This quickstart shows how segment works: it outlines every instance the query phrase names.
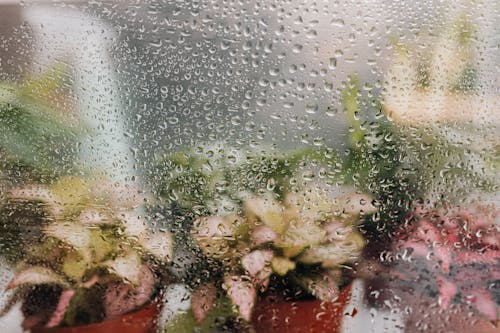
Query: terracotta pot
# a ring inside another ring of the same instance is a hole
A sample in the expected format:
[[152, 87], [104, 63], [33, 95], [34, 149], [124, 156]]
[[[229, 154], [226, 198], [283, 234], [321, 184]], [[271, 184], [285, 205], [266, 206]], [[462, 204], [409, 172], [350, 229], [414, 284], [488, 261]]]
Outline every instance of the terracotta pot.
[[157, 321], [160, 311], [160, 307], [157, 302], [153, 302], [137, 311], [126, 314], [119, 317], [88, 325], [56, 328], [32, 328], [30, 333], [115, 333], [157, 333]]
[[326, 332], [331, 333], [340, 332], [341, 323], [344, 316], [344, 309], [350, 300], [351, 294], [351, 284], [341, 291], [338, 300], [334, 303], [327, 303], [316, 300], [290, 302], [284, 301], [273, 301], [269, 298], [259, 301], [256, 305], [252, 321], [253, 326], [258, 333], [304, 333], [308, 332], [321, 333]]

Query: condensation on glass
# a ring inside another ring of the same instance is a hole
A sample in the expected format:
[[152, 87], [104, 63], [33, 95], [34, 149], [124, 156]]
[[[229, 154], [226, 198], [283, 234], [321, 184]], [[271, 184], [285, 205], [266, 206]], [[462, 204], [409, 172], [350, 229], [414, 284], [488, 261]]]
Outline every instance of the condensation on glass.
[[185, 1], [0, 1], [0, 306], [0, 332], [126, 331], [135, 332], [497, 332], [500, 300], [500, 216], [498, 184], [500, 163], [500, 4], [494, 0], [472, 1], [259, 1], [255, 0]]

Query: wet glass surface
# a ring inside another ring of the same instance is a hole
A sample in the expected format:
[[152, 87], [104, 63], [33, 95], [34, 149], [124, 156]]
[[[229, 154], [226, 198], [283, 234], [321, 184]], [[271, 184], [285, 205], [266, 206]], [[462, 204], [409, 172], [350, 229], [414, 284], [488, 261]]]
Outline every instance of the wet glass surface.
[[497, 332], [500, 297], [500, 214], [498, 201], [500, 101], [499, 86], [500, 5], [495, 1], [258, 1], [254, 0], [180, 1], [0, 1], [0, 289], [0, 332], [66, 332], [72, 329], [109, 332]]

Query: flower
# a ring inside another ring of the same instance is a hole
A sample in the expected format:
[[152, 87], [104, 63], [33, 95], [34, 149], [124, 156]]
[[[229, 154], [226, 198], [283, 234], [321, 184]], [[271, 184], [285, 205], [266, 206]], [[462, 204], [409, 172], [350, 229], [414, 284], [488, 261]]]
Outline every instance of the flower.
[[[340, 266], [358, 259], [364, 244], [363, 237], [356, 231], [355, 224], [360, 219], [360, 215], [373, 213], [375, 209], [368, 196], [356, 193], [352, 189], [343, 188], [334, 195], [316, 187], [296, 193], [288, 193], [282, 203], [270, 196], [250, 197], [244, 201], [243, 207], [244, 215], [209, 216], [197, 218], [191, 234], [207, 258], [218, 260], [224, 267], [222, 281], [208, 283], [198, 288], [192, 295], [193, 314], [198, 322], [202, 322], [215, 300], [214, 293], [215, 286], [218, 282], [237, 309], [240, 316], [246, 320], [250, 320], [258, 291], [263, 292], [268, 288], [271, 276], [293, 276], [294, 280], [304, 289], [321, 300], [334, 301], [338, 296], [339, 288]], [[305, 265], [318, 267], [311, 273], [295, 274], [296, 269]]]
[[489, 288], [490, 284], [500, 279], [500, 227], [498, 223], [500, 212], [490, 207], [478, 206], [473, 208], [465, 209], [454, 207], [443, 210], [427, 210], [419, 209], [408, 219], [409, 223], [407, 227], [401, 230], [400, 238], [396, 243], [396, 249], [403, 251], [411, 250], [411, 258], [421, 258], [426, 268], [434, 275], [439, 293], [439, 301], [442, 308], [446, 309], [457, 296], [464, 302], [472, 305], [491, 320], [498, 320], [498, 307]]

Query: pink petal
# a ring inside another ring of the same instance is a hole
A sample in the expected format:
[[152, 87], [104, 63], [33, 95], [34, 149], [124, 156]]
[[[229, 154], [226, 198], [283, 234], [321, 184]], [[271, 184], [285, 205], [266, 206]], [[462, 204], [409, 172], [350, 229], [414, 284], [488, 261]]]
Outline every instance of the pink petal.
[[71, 299], [75, 293], [74, 290], [66, 290], [61, 293], [56, 309], [54, 312], [46, 325], [49, 328], [57, 326], [61, 323], [64, 318], [64, 316], [70, 304]]
[[483, 253], [474, 252], [465, 250], [461, 250], [456, 256], [455, 263], [464, 265], [467, 264], [480, 263], [489, 264], [493, 264], [497, 263], [500, 258], [500, 250], [490, 250]]
[[250, 321], [254, 306], [257, 292], [254, 284], [249, 281], [243, 280], [241, 276], [225, 276], [225, 284], [224, 286], [227, 292], [227, 293], [233, 304], [237, 306], [239, 315], [246, 320]]
[[134, 301], [136, 308], [138, 308], [143, 305], [148, 301], [149, 301], [153, 293], [155, 284], [155, 277], [152, 271], [147, 265], [143, 264], [142, 266], [140, 284], [136, 287]]
[[440, 304], [443, 309], [447, 309], [450, 306], [452, 298], [456, 295], [457, 291], [457, 289], [456, 285], [448, 280], [443, 276], [438, 274], [436, 277], [438, 281], [439, 292], [440, 296]]
[[136, 309], [140, 307], [149, 301], [154, 290], [154, 285], [155, 281], [154, 276], [150, 269], [146, 265], [142, 265], [139, 283], [135, 289], [131, 283], [118, 282], [109, 286], [108, 287], [105, 293], [104, 302], [105, 313], [107, 318], [113, 318]]
[[250, 276], [254, 277], [262, 270], [267, 266], [268, 266], [270, 262], [273, 257], [273, 250], [256, 250], [247, 254], [242, 258], [241, 263], [244, 269], [248, 272]]
[[263, 269], [265, 270], [260, 271], [258, 275], [254, 278], [255, 285], [259, 286], [259, 291], [264, 293], [267, 289], [269, 285], [270, 281], [270, 276], [271, 276], [273, 272], [271, 267], [270, 266]]
[[230, 224], [221, 216], [208, 216], [206, 217], [202, 217], [197, 219], [194, 223], [193, 231], [197, 237], [228, 237], [233, 235], [234, 231]]
[[472, 289], [466, 293], [465, 301], [472, 304], [479, 311], [485, 315], [491, 320], [493, 321], [497, 320], [498, 316], [497, 310], [497, 305], [490, 292], [486, 288], [481, 286], [477, 286]]
[[115, 283], [115, 284], [108, 286], [105, 293], [104, 306], [106, 318], [112, 318], [117, 317], [134, 309], [135, 305], [132, 299], [133, 291], [133, 287], [131, 284], [127, 284], [120, 282]]
[[424, 243], [422, 241], [412, 240], [408, 240], [401, 245], [402, 248], [409, 248], [413, 249], [413, 251], [412, 255], [414, 255], [418, 257], [427, 257], [431, 251], [429, 247]]
[[191, 305], [194, 317], [197, 323], [201, 324], [205, 319], [208, 313], [212, 309], [216, 297], [217, 291], [216, 287], [212, 284], [206, 284], [199, 287], [193, 291], [191, 298]]
[[498, 248], [499, 246], [500, 248], [500, 233], [497, 235], [486, 235], [481, 237], [481, 242], [484, 244], [490, 245]]
[[452, 255], [451, 249], [448, 246], [444, 245], [438, 245], [434, 247], [433, 252], [437, 259], [441, 261], [441, 265], [443, 272], [448, 273], [450, 272], [450, 266], [452, 259], [451, 257]]
[[443, 238], [442, 237], [439, 232], [439, 231], [436, 227], [426, 220], [422, 220], [419, 225], [417, 229], [415, 234], [418, 238], [423, 240], [429, 243], [433, 243], [434, 242], [439, 241]]
[[340, 240], [345, 240], [346, 238], [353, 230], [351, 226], [345, 226], [343, 222], [334, 220], [324, 226], [324, 228], [327, 233], [326, 239], [329, 241]]
[[267, 226], [262, 225], [254, 228], [252, 232], [251, 237], [252, 245], [255, 246], [259, 246], [266, 243], [272, 242], [278, 238], [278, 235], [274, 230]]

